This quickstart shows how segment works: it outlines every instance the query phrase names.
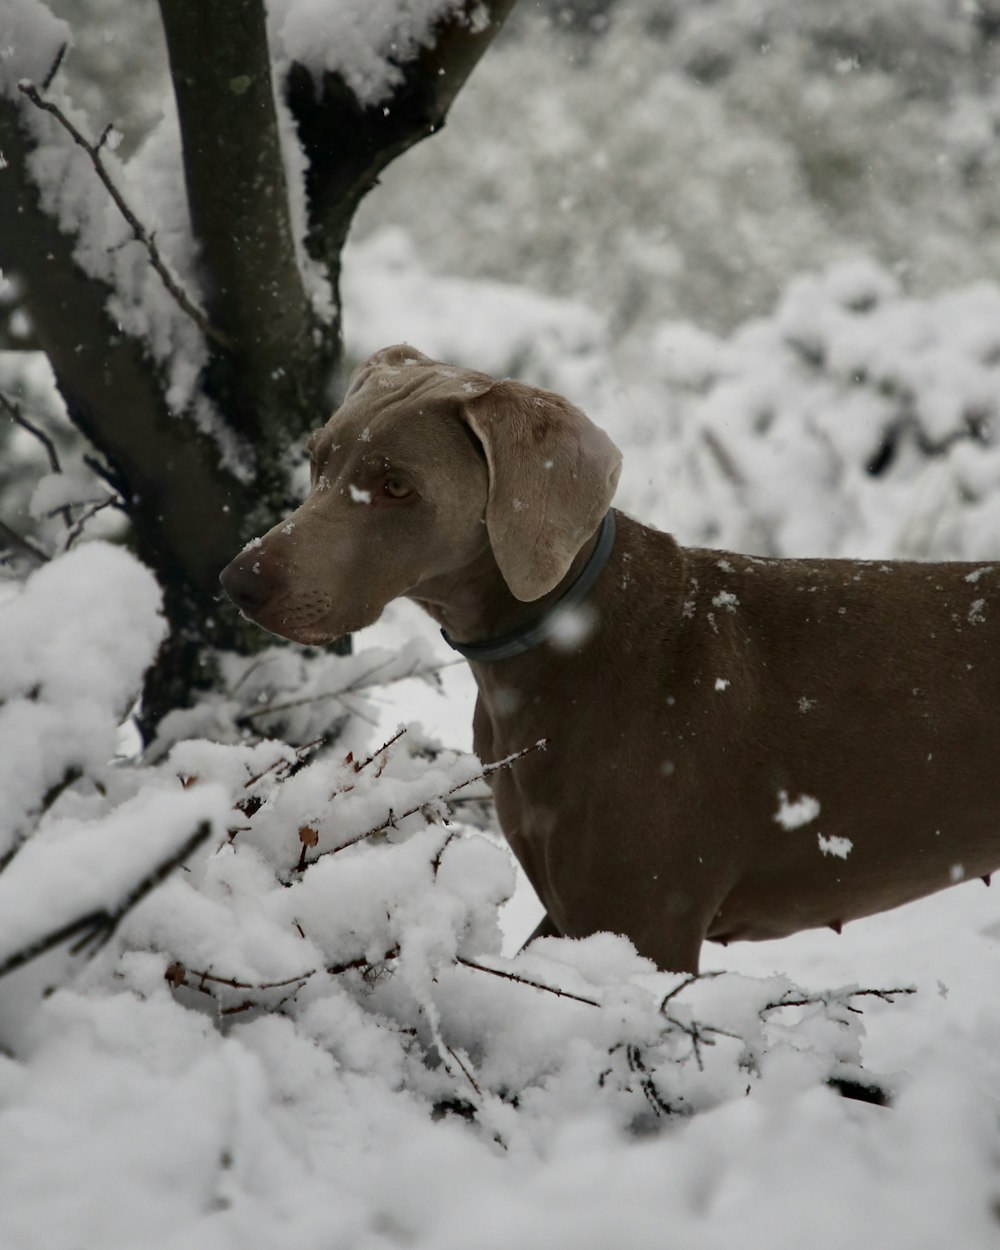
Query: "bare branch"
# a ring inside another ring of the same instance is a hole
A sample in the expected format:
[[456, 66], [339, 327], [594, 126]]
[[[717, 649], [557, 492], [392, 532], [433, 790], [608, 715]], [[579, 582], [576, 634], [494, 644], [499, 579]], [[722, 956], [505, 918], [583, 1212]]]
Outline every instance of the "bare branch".
[[417, 660], [406, 670], [390, 678], [383, 678], [378, 675], [394, 663], [397, 657], [391, 656], [385, 660], [381, 660], [371, 668], [353, 678], [342, 687], [336, 689], [282, 702], [272, 703], [245, 713], [237, 722], [238, 727], [250, 727], [251, 722], [260, 717], [292, 710], [327, 699], [343, 700], [344, 696], [354, 694], [375, 686], [389, 685], [414, 677], [420, 678], [436, 674], [445, 669], [466, 663], [464, 660], [448, 660], [423, 667]]
[[68, 48], [68, 44], [64, 42], [60, 47], [43, 81], [42, 86], [43, 90], [48, 90], [62, 65], [64, 58]]
[[[172, 962], [165, 971], [165, 979], [172, 988], [187, 987], [215, 998], [211, 986], [261, 995], [276, 989], [294, 987], [292, 994], [281, 1000], [280, 1007], [312, 978], [322, 971], [331, 976], [338, 976], [350, 971], [359, 971], [366, 976], [374, 973], [378, 966], [399, 957], [399, 948], [397, 944], [391, 948], [377, 961], [363, 957], [324, 967], [315, 967], [286, 978], [272, 981], [250, 982], [213, 973], [210, 969], [203, 970], [189, 969], [179, 961]], [[221, 1009], [224, 1016], [263, 1006], [260, 1002], [245, 997], [239, 1004]]]
[[207, 337], [224, 346], [228, 345], [228, 339], [210, 324], [204, 313], [196, 306], [171, 273], [163, 260], [155, 241], [155, 236], [146, 229], [128, 205], [112, 179], [101, 157], [101, 151], [111, 130], [110, 126], [106, 127], [97, 144], [91, 143], [56, 104], [43, 98], [37, 87], [28, 80], [18, 83], [19, 90], [38, 108], [52, 115], [88, 156], [97, 175], [132, 231], [134, 238], [145, 248], [151, 264], [168, 292], [185, 314], [195, 322]]
[[0, 520], [0, 548], [6, 547], [25, 556], [33, 562], [40, 565], [48, 562], [51, 557], [29, 540]]
[[121, 501], [114, 495], [94, 503], [79, 517], [67, 536], [64, 545], [64, 550], [68, 551], [76, 540], [80, 537], [87, 522], [93, 517], [105, 509], [111, 507], [118, 509], [124, 509]]
[[553, 995], [596, 1007], [602, 1006], [597, 1000], [554, 987], [514, 973], [492, 967], [458, 956], [455, 961], [462, 966], [549, 993]]
[[49, 462], [50, 468], [53, 473], [61, 473], [62, 469], [54, 443], [47, 433], [24, 416], [19, 405], [14, 402], [2, 392], [0, 392], [0, 406], [14, 422], [30, 433], [44, 446]]
[[914, 995], [917, 991], [915, 986], [886, 989], [871, 988], [828, 991], [794, 996], [790, 993], [773, 1002], [767, 1003], [761, 1008], [759, 1013], [762, 1017], [770, 1012], [789, 1007], [795, 1007], [821, 1005], [826, 1006], [839, 1005], [857, 1014], [861, 1013], [859, 1008], [853, 1006], [849, 1000], [862, 997], [874, 997], [892, 1005], [895, 996]]

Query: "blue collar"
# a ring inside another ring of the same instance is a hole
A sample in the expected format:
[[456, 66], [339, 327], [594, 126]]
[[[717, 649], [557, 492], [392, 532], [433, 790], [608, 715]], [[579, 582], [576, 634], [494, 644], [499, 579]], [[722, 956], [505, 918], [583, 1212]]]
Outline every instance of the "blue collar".
[[443, 628], [441, 634], [450, 647], [472, 662], [488, 662], [506, 659], [527, 652], [552, 636], [554, 618], [559, 614], [578, 606], [583, 602], [605, 566], [614, 546], [616, 527], [613, 511], [609, 510], [601, 522], [597, 541], [591, 555], [575, 580], [567, 589], [542, 615], [526, 625], [504, 635], [476, 642], [456, 643]]

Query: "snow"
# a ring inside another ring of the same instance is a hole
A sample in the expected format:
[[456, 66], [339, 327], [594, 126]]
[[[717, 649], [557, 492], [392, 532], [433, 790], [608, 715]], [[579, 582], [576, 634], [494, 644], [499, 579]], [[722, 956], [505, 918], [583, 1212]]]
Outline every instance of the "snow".
[[54, 16], [40, 0], [7, 0], [0, 9], [0, 95], [13, 99], [19, 98], [18, 83], [25, 79], [44, 79], [63, 44], [72, 42], [71, 30], [68, 24]]
[[824, 855], [832, 856], [846, 860], [854, 846], [851, 839], [834, 835], [825, 836], [821, 833], [817, 835], [819, 848]]
[[[420, 47], [433, 46], [435, 26], [467, 8], [465, 0], [369, 0], [332, 9], [324, 0], [281, 0], [268, 6], [271, 44], [279, 64], [296, 61], [306, 66], [317, 79], [327, 71], [341, 76], [363, 106], [381, 105], [404, 80], [399, 66], [412, 58]], [[469, 12], [466, 22], [473, 30], [480, 29], [486, 12], [480, 5]]]
[[[60, 951], [0, 981], [0, 1246], [14, 1250], [147, 1247], [151, 1250], [469, 1248], [766, 1247], [984, 1248], [997, 1243], [1000, 1060], [1000, 928], [995, 893], [954, 867], [955, 888], [884, 915], [775, 942], [705, 948], [702, 980], [660, 973], [612, 934], [516, 949], [538, 918], [538, 905], [496, 834], [470, 744], [473, 684], [414, 606], [394, 603], [349, 658], [272, 646], [251, 659], [222, 657], [219, 691], [167, 719], [144, 757], [115, 759], [117, 737], [163, 634], [155, 580], [124, 548], [87, 541], [4, 590], [0, 605], [0, 858], [17, 851], [0, 874], [0, 962], [52, 929], [99, 909], [115, 909], [205, 821], [211, 836], [129, 913], [92, 961]], [[795, 278], [775, 305], [726, 335], [658, 319], [612, 335], [606, 310], [498, 282], [433, 276], [412, 234], [392, 226], [349, 247], [343, 276], [351, 357], [406, 339], [431, 354], [559, 390], [597, 419], [626, 452], [619, 506], [690, 541], [772, 555], [957, 556], [978, 562], [959, 621], [973, 623], [1000, 524], [1000, 452], [972, 420], [1000, 405], [999, 291], [984, 284], [916, 299], [888, 269], [861, 258]], [[184, 403], [201, 357], [143, 275], [120, 235], [57, 135], [46, 132], [48, 189], [71, 221], [89, 221], [88, 263], [115, 282], [128, 327], [149, 337]], [[353, 88], [367, 101], [393, 88], [392, 38], [424, 40], [439, 4], [395, 4], [334, 13], [310, 0], [284, 0], [269, 15], [287, 56], [308, 52], [314, 72], [357, 65]], [[176, 139], [167, 120], [127, 170], [174, 265], [193, 278], [178, 217]], [[791, 789], [776, 795], [775, 837], [816, 837], [816, 855], [849, 856], [850, 840], [816, 830], [822, 798]], [[16, 70], [40, 78], [63, 29], [28, 0], [0, 14], [0, 46], [24, 22], [39, 62]], [[690, 57], [738, 40], [725, 23], [684, 18], [683, 42]], [[829, 1077], [879, 1082], [893, 1097], [891, 1109], [845, 1101], [827, 1085]], [[548, 94], [553, 153], [573, 151], [580, 124]], [[706, 150], [725, 119], [706, 97], [684, 142]], [[51, 476], [22, 497], [40, 513], [69, 499], [70, 487]], [[679, 248], [638, 243], [632, 265], [666, 265]], [[786, 162], [763, 163], [778, 199], [796, 191]], [[668, 104], [692, 100], [691, 90], [655, 94], [657, 128]], [[917, 992], [851, 998], [859, 986]], [[736, 612], [735, 597], [722, 591], [712, 606]], [[817, 695], [792, 691], [807, 716]], [[718, 214], [689, 213], [716, 232]]]
[[787, 791], [781, 790], [778, 794], [779, 807], [772, 818], [786, 830], [794, 830], [816, 819], [821, 811], [820, 802], [813, 796], [803, 794], [794, 799], [790, 799]]
[[[270, 649], [252, 661], [227, 659], [226, 692], [170, 719], [149, 758], [109, 768], [114, 727], [161, 635], [153, 580], [122, 550], [91, 542], [43, 567], [0, 609], [7, 708], [40, 687], [57, 720], [85, 699], [105, 710], [88, 720], [83, 778], [55, 800], [0, 881], [0, 958], [44, 929], [116, 898], [207, 818], [216, 830], [207, 844], [125, 918], [108, 948], [70, 978], [65, 958], [48, 976], [64, 986], [46, 999], [26, 971], [0, 986], [0, 1020], [13, 1056], [0, 1059], [0, 1244], [60, 1250], [83, 1245], [349, 1247], [661, 1246], [665, 1226], [677, 1240], [722, 1250], [737, 1238], [776, 1247], [992, 1245], [1000, 1013], [981, 989], [1000, 972], [1000, 931], [991, 894], [976, 882], [833, 934], [811, 932], [780, 942], [705, 948], [706, 968], [726, 972], [691, 984], [655, 970], [618, 937], [541, 942], [519, 957], [511, 953], [535, 920], [506, 850], [454, 799], [481, 792], [477, 762], [432, 735], [467, 744], [472, 692], [464, 666], [441, 667], [445, 651], [411, 605], [395, 604], [365, 639], [385, 648], [343, 658]], [[333, 753], [244, 736], [242, 717], [306, 743], [331, 726], [331, 708], [350, 710]], [[824, 1085], [834, 1075], [880, 1081], [895, 1098], [891, 1111], [845, 1101]], [[15, 726], [0, 758], [63, 760], [59, 740], [31, 741]], [[791, 833], [820, 815], [818, 798], [782, 793], [775, 818]], [[851, 985], [918, 990], [892, 1000], [846, 998]], [[47, 780], [36, 780], [23, 810], [35, 813]], [[818, 835], [820, 848], [843, 854], [845, 840]], [[517, 918], [500, 909], [519, 890]], [[433, 641], [399, 646], [414, 630]], [[546, 367], [573, 369], [553, 351]]]

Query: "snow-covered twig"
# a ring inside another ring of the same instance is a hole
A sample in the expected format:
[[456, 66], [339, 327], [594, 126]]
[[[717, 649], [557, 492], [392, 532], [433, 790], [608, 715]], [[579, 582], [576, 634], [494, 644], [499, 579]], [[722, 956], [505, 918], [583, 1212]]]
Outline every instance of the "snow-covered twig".
[[23, 536], [0, 520], [0, 548], [5, 547], [12, 551], [19, 552], [37, 564], [43, 564], [49, 562], [50, 556], [31, 541]]
[[539, 982], [521, 975], [488, 966], [466, 958], [457, 956], [456, 963], [467, 968], [492, 975], [509, 981], [549, 993], [558, 997], [564, 998], [595, 1007], [602, 1006], [597, 1000]]
[[133, 237], [145, 248], [151, 264], [168, 292], [185, 314], [195, 322], [206, 336], [223, 347], [230, 346], [228, 339], [210, 323], [202, 310], [198, 308], [173, 276], [163, 260], [155, 241], [155, 233], [148, 231], [128, 205], [112, 179], [101, 157], [101, 151], [112, 129], [110, 125], [105, 128], [96, 144], [89, 141], [58, 106], [42, 96], [37, 86], [29, 80], [23, 80], [18, 85], [19, 91], [38, 108], [53, 116], [88, 157], [97, 175], [133, 233]]
[[861, 1009], [853, 1006], [849, 1000], [860, 997], [874, 997], [892, 1005], [895, 996], [916, 994], [917, 990], [915, 986], [886, 989], [869, 988], [861, 989], [848, 989], [797, 995], [793, 997], [788, 994], [773, 1002], [765, 1004], [760, 1010], [761, 1017], [773, 1011], [789, 1007], [795, 1007], [821, 1005], [825, 1006], [838, 1005], [856, 1014], [862, 1014]]
[[72, 939], [77, 939], [70, 948], [71, 954], [78, 954], [90, 948], [89, 956], [96, 954], [111, 938], [129, 912], [159, 885], [201, 845], [208, 839], [212, 827], [211, 822], [206, 820], [201, 822], [179, 849], [158, 865], [144, 878], [136, 884], [116, 907], [96, 909], [49, 932], [0, 961], [0, 979], [43, 954]]
[[[215, 999], [211, 986], [260, 995], [276, 989], [293, 988], [291, 993], [271, 1010], [276, 1010], [296, 994], [310, 979], [323, 972], [330, 976], [339, 976], [351, 971], [361, 971], [363, 978], [373, 975], [379, 966], [398, 957], [400, 946], [394, 945], [378, 961], [360, 957], [337, 964], [312, 968], [286, 978], [272, 981], [251, 982], [216, 974], [209, 970], [190, 969], [178, 960], [171, 963], [163, 976], [172, 988], [189, 987]], [[257, 1000], [244, 998], [240, 1003], [224, 1007], [219, 1003], [220, 1013], [226, 1016], [265, 1006]]]
[[43, 430], [23, 415], [20, 405], [12, 400], [0, 390], [0, 406], [14, 422], [26, 430], [42, 444], [48, 458], [50, 469], [53, 473], [61, 473], [62, 469], [55, 446], [50, 436]]
[[335, 854], [389, 829], [397, 826], [398, 822], [426, 808], [430, 802], [447, 800], [454, 793], [477, 781], [482, 780], [498, 770], [509, 766], [533, 751], [546, 748], [549, 739], [542, 738], [536, 742], [495, 762], [484, 766], [479, 773], [457, 784], [440, 794], [424, 800], [401, 813], [390, 812], [386, 819], [362, 833], [355, 835], [342, 844], [318, 853], [313, 862], [328, 855]]
[[110, 496], [92, 504], [79, 517], [66, 537], [63, 550], [69, 550], [76, 540], [80, 537], [87, 522], [100, 512], [109, 507], [124, 510], [124, 506], [119, 498], [115, 496]]
[[239, 727], [247, 727], [256, 718], [280, 712], [289, 711], [329, 698], [338, 699], [377, 686], [394, 684], [413, 677], [422, 678], [436, 675], [445, 669], [465, 662], [461, 660], [449, 660], [422, 667], [417, 660], [408, 669], [393, 676], [384, 678], [377, 676], [396, 661], [394, 655], [361, 673], [343, 686], [331, 691], [323, 691], [296, 699], [266, 705], [247, 712], [236, 722]]

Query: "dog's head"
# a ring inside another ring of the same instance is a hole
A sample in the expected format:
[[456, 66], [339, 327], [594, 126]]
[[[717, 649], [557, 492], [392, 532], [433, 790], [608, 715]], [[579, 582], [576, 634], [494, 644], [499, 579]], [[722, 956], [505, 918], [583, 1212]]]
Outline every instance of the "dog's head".
[[521, 601], [535, 600], [557, 586], [610, 505], [620, 470], [620, 455], [608, 437], [561, 396], [437, 362], [404, 345], [378, 351], [354, 372], [342, 407], [310, 438], [311, 490], [302, 506], [260, 538], [253, 540], [223, 571], [220, 581], [244, 614], [275, 634], [313, 646], [374, 623], [390, 600], [407, 594], [419, 598], [422, 584], [471, 565], [489, 551], [512, 594]]

